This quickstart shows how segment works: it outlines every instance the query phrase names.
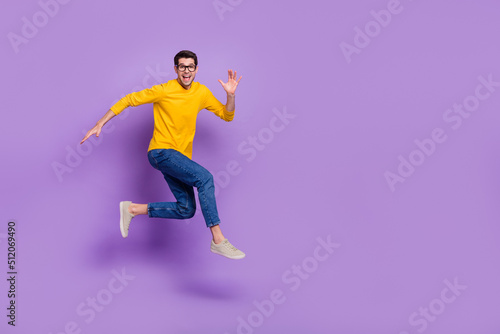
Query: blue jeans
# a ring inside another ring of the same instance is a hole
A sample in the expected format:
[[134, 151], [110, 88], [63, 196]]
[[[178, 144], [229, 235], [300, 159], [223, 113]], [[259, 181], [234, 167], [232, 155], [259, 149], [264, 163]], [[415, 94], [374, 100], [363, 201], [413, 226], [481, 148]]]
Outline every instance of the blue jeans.
[[181, 153], [173, 149], [154, 149], [148, 152], [148, 158], [151, 165], [162, 173], [171, 190], [177, 201], [178, 202], [162, 202], [148, 203], [147, 208], [149, 217], [180, 219], [187, 219], [193, 217], [196, 211], [196, 205], [193, 186], [197, 188], [200, 205], [207, 227], [218, 225], [220, 221], [217, 210], [215, 196], [215, 189], [212, 174], [207, 170]]

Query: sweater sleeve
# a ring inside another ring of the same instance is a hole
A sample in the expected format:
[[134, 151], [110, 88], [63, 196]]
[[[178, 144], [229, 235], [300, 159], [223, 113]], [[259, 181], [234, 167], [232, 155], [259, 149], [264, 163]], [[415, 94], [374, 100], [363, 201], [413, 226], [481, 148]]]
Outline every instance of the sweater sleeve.
[[225, 105], [216, 99], [208, 88], [204, 88], [206, 89], [206, 95], [203, 108], [209, 110], [222, 119], [228, 122], [233, 120], [235, 111], [230, 112], [226, 109]]
[[110, 108], [116, 115], [120, 114], [122, 111], [128, 107], [157, 102], [163, 97], [165, 91], [163, 85], [159, 84], [146, 89], [128, 94], [122, 98], [117, 102]]

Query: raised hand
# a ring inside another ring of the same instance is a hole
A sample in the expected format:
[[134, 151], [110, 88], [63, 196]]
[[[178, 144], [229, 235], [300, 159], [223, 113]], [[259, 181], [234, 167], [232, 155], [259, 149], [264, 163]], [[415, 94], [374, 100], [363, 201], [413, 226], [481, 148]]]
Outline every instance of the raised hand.
[[236, 81], [237, 76], [235, 70], [233, 73], [232, 69], [228, 70], [228, 82], [226, 83], [222, 82], [222, 80], [218, 80], [221, 84], [227, 94], [234, 95], [239, 82], [241, 80], [242, 76]]

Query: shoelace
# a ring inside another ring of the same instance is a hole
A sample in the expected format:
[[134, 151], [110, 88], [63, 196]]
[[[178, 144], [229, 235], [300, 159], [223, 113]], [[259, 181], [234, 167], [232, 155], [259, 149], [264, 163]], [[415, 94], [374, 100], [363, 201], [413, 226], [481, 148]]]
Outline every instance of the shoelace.
[[237, 251], [239, 250], [228, 241], [226, 241], [225, 243], [224, 241], [224, 246], [229, 249], [233, 251]]

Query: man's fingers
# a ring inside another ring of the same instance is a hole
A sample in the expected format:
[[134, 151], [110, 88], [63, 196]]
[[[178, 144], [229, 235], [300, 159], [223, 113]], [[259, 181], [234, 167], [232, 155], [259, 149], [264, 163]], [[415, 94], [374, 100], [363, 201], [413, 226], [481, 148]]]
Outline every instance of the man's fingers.
[[87, 140], [91, 135], [97, 132], [97, 135], [96, 135], [98, 138], [100, 131], [101, 133], [100, 129], [98, 130], [97, 130], [94, 128], [90, 130], [89, 130], [85, 136], [80, 143], [81, 144]]
[[[228, 72], [228, 77], [229, 81], [233, 80], [236, 81], [237, 75], [237, 71], [232, 72], [234, 71], [231, 69], [229, 69]], [[240, 78], [241, 80], [241, 75]], [[239, 78], [238, 81], [239, 83]]]
[[[237, 86], [240, 81], [242, 77], [242, 76], [239, 77], [237, 81], [237, 71], [232, 72], [234, 71], [231, 69], [229, 69], [228, 72], [228, 85], [235, 85]], [[223, 80], [218, 79], [218, 80], [224, 88], [226, 84], [221, 81]]]
[[86, 135], [82, 140], [80, 143], [80, 144], [84, 144], [82, 143], [84, 142], [88, 139], [88, 135]]
[[91, 135], [86, 135], [88, 136], [85, 136], [83, 140], [82, 140], [80, 144], [84, 144], [82, 143], [85, 142], [90, 136]]

